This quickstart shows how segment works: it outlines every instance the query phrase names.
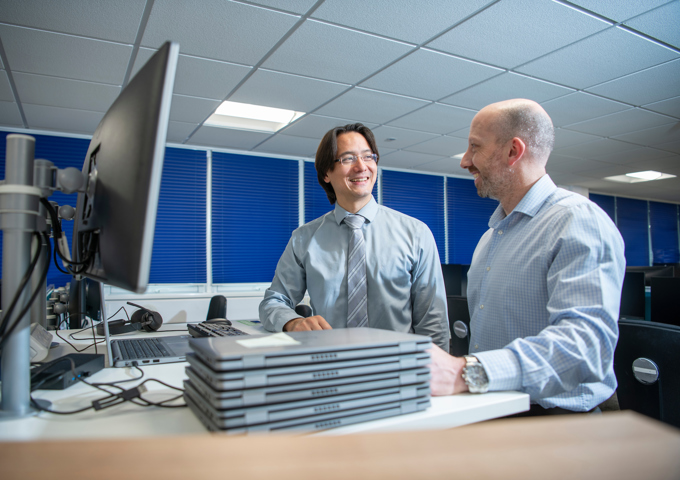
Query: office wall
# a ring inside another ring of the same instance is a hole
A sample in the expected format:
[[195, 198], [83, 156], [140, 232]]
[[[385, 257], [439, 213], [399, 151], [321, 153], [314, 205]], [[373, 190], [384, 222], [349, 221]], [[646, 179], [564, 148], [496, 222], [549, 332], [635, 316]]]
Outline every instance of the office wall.
[[[237, 293], [242, 290], [260, 296], [262, 287], [271, 281], [279, 257], [293, 229], [332, 209], [318, 183], [312, 162], [299, 160], [170, 145], [166, 150], [150, 279], [156, 292], [204, 294], [215, 292]], [[385, 205], [418, 218], [426, 223], [434, 233], [442, 263], [469, 263], [476, 243], [486, 229], [488, 219], [498, 203], [492, 200], [479, 198], [471, 180], [452, 177], [379, 168], [382, 172], [373, 194]], [[678, 262], [678, 205], [593, 194], [592, 199], [604, 208], [619, 226], [627, 245], [626, 255], [629, 265], [648, 265], [653, 262]], [[51, 159], [58, 167], [75, 166], [80, 168], [89, 143], [88, 139], [54, 135], [36, 135], [36, 157]], [[69, 280], [52, 266], [47, 284], [63, 285]], [[57, 193], [50, 199], [62, 204], [75, 205], [76, 197]], [[5, 140], [6, 132], [0, 132], [0, 166], [4, 170]], [[70, 243], [72, 226], [65, 222], [64, 228]]]

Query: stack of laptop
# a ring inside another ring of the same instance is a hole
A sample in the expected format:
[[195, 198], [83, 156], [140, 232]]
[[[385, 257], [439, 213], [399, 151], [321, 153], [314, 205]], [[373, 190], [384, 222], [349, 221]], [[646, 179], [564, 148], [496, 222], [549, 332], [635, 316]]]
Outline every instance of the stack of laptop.
[[230, 433], [244, 433], [264, 431], [315, 431], [424, 410], [430, 405], [429, 372], [430, 354], [426, 351], [432, 345], [429, 337], [368, 328], [357, 328], [238, 337], [212, 338], [194, 338], [189, 341], [193, 352], [188, 354], [184, 397], [191, 410], [209, 430]]

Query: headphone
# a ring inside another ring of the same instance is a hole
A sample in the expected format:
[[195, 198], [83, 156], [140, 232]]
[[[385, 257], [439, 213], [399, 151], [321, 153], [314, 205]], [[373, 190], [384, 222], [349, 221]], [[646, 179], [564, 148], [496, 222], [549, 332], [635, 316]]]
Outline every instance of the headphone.
[[[123, 320], [115, 320], [108, 323], [110, 335], [117, 335], [142, 330], [149, 332], [157, 331], [162, 326], [163, 320], [159, 312], [153, 311], [139, 305], [129, 302], [126, 303], [139, 308], [132, 315], [129, 321]], [[103, 323], [100, 323], [97, 327], [97, 334], [103, 337], [104, 333]]]

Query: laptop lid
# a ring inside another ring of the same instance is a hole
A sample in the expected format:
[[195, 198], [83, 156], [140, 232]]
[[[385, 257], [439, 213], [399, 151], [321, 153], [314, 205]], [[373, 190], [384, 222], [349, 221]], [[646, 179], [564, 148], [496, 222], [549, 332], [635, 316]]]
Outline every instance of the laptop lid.
[[271, 335], [250, 336], [246, 338], [192, 338], [189, 343], [197, 356], [215, 370], [233, 370], [265, 368], [279, 366], [330, 362], [361, 358], [376, 357], [421, 352], [431, 347], [431, 337], [371, 328], [349, 328], [328, 330], [282, 333]]

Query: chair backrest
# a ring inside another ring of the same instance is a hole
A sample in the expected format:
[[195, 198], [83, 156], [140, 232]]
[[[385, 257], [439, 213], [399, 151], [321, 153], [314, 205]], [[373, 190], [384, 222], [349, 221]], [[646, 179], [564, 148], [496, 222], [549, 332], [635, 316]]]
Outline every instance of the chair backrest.
[[450, 353], [455, 356], [461, 356], [469, 354], [470, 328], [470, 321], [467, 298], [462, 296], [447, 295], [447, 301], [448, 317], [451, 336], [450, 345]]
[[226, 319], [227, 299], [222, 295], [216, 295], [211, 298], [209, 306], [206, 320], [221, 318]]
[[617, 397], [621, 409], [629, 409], [659, 420], [676, 427], [680, 427], [680, 327], [641, 320], [621, 319], [619, 323], [619, 338], [614, 357], [614, 369], [618, 382]]

